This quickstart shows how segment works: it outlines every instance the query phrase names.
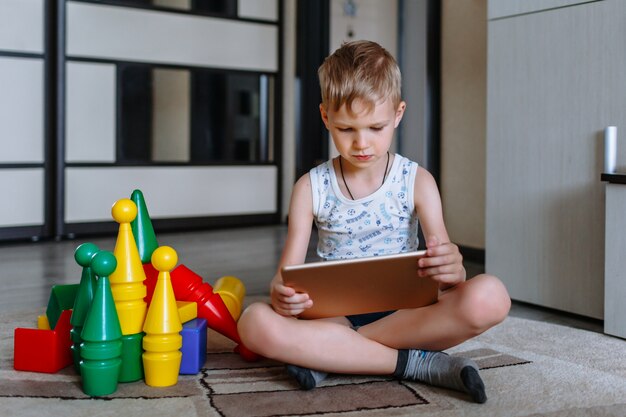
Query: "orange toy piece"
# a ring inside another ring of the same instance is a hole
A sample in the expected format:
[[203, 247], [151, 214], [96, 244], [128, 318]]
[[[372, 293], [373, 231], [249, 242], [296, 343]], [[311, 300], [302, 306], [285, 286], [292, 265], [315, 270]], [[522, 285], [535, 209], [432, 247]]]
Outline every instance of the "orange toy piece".
[[198, 275], [188, 268], [181, 264], [171, 272], [171, 276], [172, 286], [177, 300], [188, 301], [195, 301], [198, 306], [198, 317], [203, 318], [207, 321], [208, 327], [229, 338], [239, 344], [236, 349], [243, 359], [247, 361], [254, 361], [259, 359], [259, 356], [245, 347], [242, 343], [237, 330], [237, 325], [219, 294], [214, 293], [212, 287], [207, 283], [202, 281], [202, 277]]
[[146, 334], [143, 339], [143, 361], [146, 384], [150, 386], [163, 387], [176, 385], [182, 358], [182, 337], [179, 333], [183, 330], [171, 282], [170, 271], [177, 264], [177, 254], [171, 247], [163, 246], [156, 249], [152, 255], [152, 263], [159, 273], [152, 300], [148, 311], [143, 329]]
[[114, 299], [123, 335], [128, 335], [141, 333], [147, 310], [147, 305], [144, 299], [146, 295], [146, 288], [143, 282], [146, 278], [143, 267], [131, 228], [131, 223], [137, 215], [137, 207], [131, 199], [120, 199], [113, 206], [111, 211], [114, 219], [120, 225], [114, 252], [115, 257], [118, 263], [117, 269], [113, 272], [109, 278]]
[[22, 328], [16, 328], [14, 332], [14, 369], [22, 371], [27, 371], [47, 373], [54, 373], [70, 365], [73, 361], [70, 347], [72, 343], [70, 336], [71, 323], [70, 325], [71, 310], [63, 310], [53, 330]]

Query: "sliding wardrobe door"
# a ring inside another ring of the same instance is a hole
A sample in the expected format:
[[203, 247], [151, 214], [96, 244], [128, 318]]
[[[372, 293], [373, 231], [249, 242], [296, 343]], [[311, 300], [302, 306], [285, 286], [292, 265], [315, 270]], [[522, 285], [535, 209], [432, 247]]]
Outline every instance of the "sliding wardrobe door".
[[46, 111], [47, 83], [45, 72], [47, 58], [44, 37], [46, 26], [46, 2], [42, 0], [2, 0], [0, 4], [0, 199], [0, 240], [19, 238], [39, 238], [47, 233], [46, 222], [47, 211], [46, 200], [47, 169], [45, 164], [47, 115]]
[[217, 2], [120, 0], [116, 1], [67, 1], [65, 15], [66, 49], [63, 58], [66, 72], [64, 119], [66, 124], [63, 180], [64, 198], [61, 232], [65, 236], [117, 228], [110, 218], [110, 205], [120, 198], [128, 197], [134, 189], [142, 190], [156, 226], [160, 229], [175, 229], [230, 225], [274, 223], [279, 220], [280, 131], [276, 122], [280, 105], [279, 41], [280, 25], [278, 0], [265, 1], [235, 0]]

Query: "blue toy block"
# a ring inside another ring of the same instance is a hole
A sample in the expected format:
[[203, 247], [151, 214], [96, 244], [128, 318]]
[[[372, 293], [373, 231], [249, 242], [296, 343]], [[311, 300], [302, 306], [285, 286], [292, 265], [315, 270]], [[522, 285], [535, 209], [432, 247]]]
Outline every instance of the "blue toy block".
[[182, 359], [179, 374], [195, 374], [199, 373], [204, 364], [206, 359], [207, 343], [207, 321], [202, 318], [196, 318], [183, 324], [183, 330], [181, 331], [182, 341]]

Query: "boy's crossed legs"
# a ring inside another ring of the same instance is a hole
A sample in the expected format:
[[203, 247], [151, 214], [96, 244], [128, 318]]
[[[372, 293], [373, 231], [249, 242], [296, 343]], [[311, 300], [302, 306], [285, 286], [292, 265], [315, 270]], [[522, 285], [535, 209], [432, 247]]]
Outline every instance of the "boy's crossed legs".
[[[474, 362], [463, 358], [452, 357], [438, 351], [454, 346], [486, 330], [504, 319], [510, 307], [510, 300], [502, 284], [494, 277], [483, 275], [458, 285], [441, 295], [437, 303], [427, 307], [411, 310], [402, 310], [353, 331], [345, 317], [332, 320], [297, 320], [279, 315], [267, 304], [257, 303], [249, 307], [239, 320], [239, 330], [244, 344], [261, 355], [295, 365], [289, 371], [304, 382], [305, 388], [312, 388], [326, 372], [351, 374], [393, 375], [399, 378], [415, 380], [467, 392], [478, 402], [484, 402], [486, 398], [483, 385]], [[416, 347], [433, 350], [428, 351], [413, 349]]]

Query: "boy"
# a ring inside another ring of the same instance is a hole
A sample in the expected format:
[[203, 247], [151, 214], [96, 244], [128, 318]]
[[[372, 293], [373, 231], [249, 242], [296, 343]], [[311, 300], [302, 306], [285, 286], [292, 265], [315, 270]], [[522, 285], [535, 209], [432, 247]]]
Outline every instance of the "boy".
[[[321, 116], [340, 155], [315, 168], [298, 180], [294, 187], [289, 212], [288, 234], [277, 272], [271, 283], [271, 306], [261, 303], [252, 304], [240, 318], [238, 328], [244, 344], [261, 355], [290, 364], [287, 368], [304, 389], [311, 389], [324, 379], [327, 373], [392, 375], [399, 378], [419, 381], [468, 393], [475, 402], [486, 402], [484, 386], [474, 362], [440, 352], [481, 333], [502, 321], [508, 313], [511, 304], [506, 290], [497, 278], [483, 274], [466, 281], [462, 258], [456, 245], [450, 242], [443, 220], [440, 197], [433, 177], [414, 162], [389, 152], [394, 131], [400, 122], [406, 105], [400, 98], [401, 76], [394, 58], [375, 42], [355, 41], [344, 45], [325, 60], [318, 72], [322, 91]], [[283, 266], [304, 263], [314, 220], [319, 232], [318, 254], [325, 260], [378, 255], [417, 250], [417, 222], [419, 218], [426, 240], [427, 256], [419, 261], [417, 278], [429, 277], [439, 282], [440, 294], [437, 304], [421, 308], [318, 320], [299, 320], [296, 316], [316, 302], [304, 293], [298, 293], [283, 284], [280, 271]]]

